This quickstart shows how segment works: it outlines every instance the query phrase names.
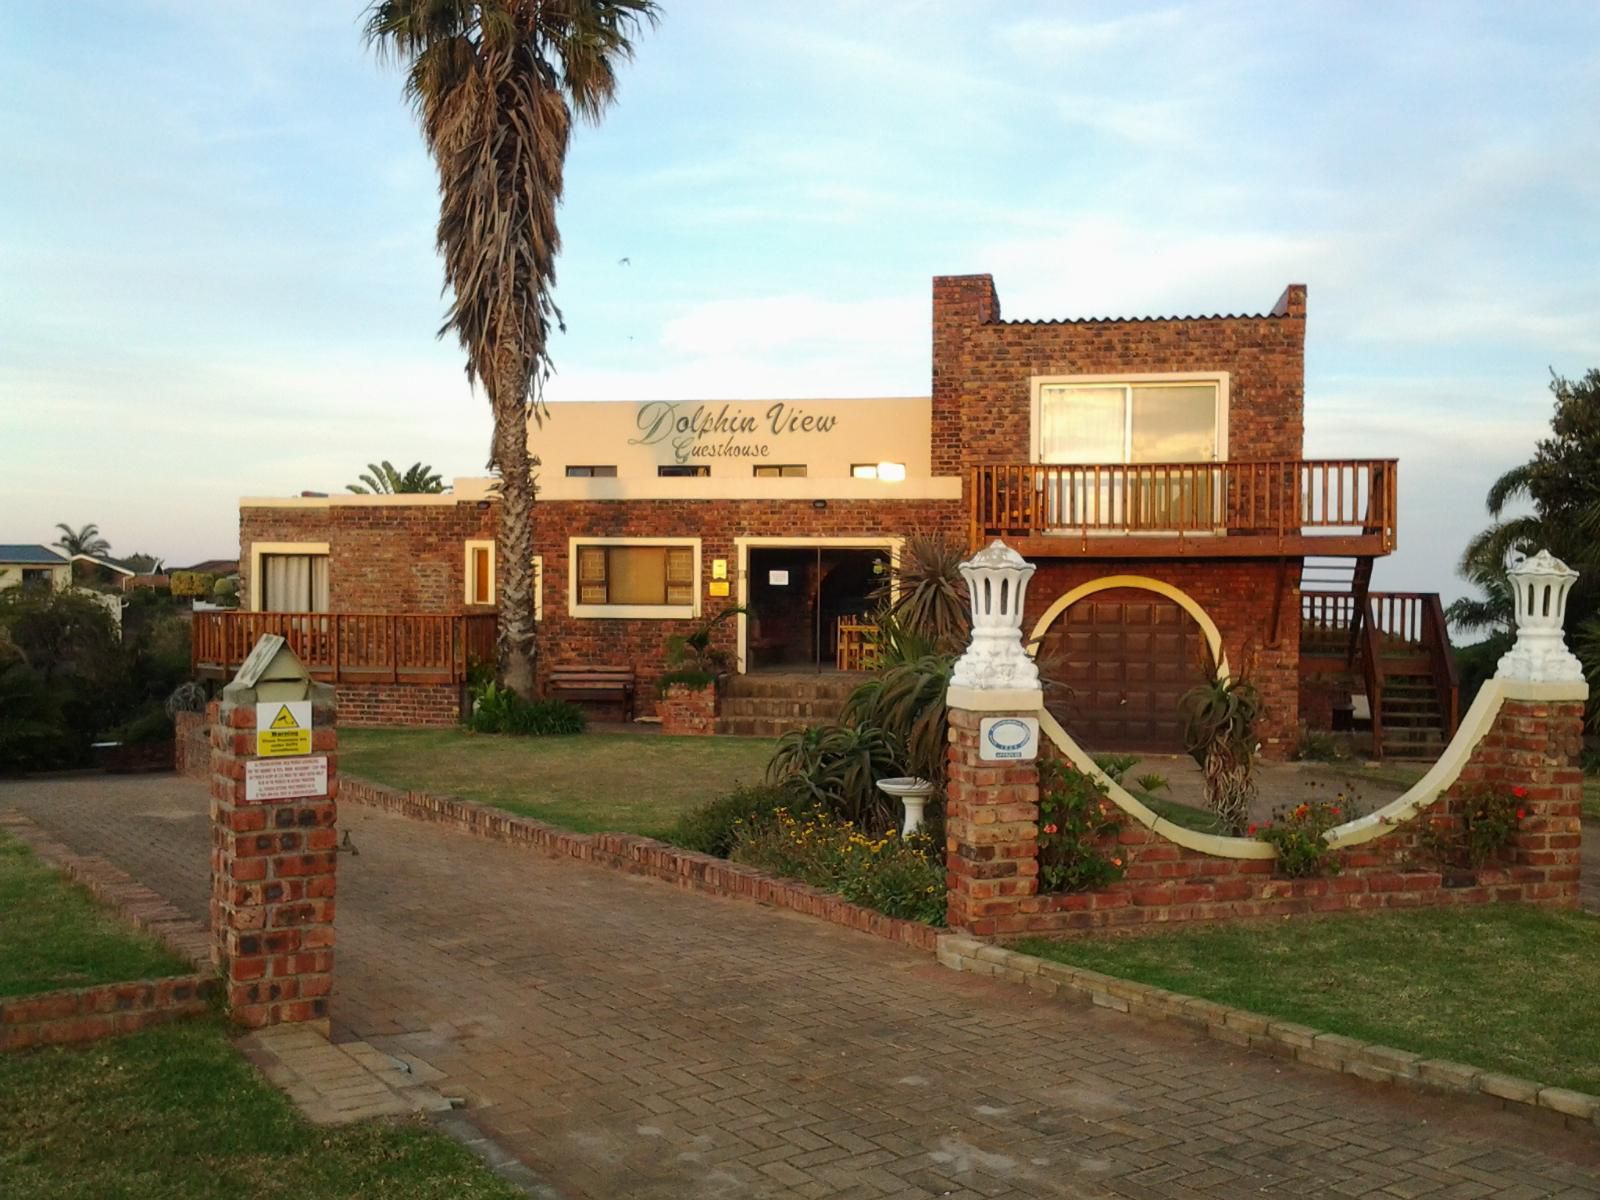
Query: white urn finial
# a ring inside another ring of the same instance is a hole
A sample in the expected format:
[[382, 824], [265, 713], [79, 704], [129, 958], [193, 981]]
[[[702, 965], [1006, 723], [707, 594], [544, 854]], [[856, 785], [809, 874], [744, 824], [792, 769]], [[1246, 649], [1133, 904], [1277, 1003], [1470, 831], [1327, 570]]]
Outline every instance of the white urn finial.
[[968, 586], [972, 621], [970, 644], [952, 669], [951, 686], [982, 691], [1037, 690], [1040, 686], [1037, 668], [1023, 647], [1021, 628], [1026, 587], [1036, 568], [998, 538], [958, 567]]
[[1566, 645], [1563, 628], [1568, 595], [1579, 574], [1544, 549], [1510, 568], [1507, 579], [1513, 594], [1517, 642], [1499, 661], [1495, 677], [1530, 682], [1583, 682], [1584, 676], [1581, 663]]

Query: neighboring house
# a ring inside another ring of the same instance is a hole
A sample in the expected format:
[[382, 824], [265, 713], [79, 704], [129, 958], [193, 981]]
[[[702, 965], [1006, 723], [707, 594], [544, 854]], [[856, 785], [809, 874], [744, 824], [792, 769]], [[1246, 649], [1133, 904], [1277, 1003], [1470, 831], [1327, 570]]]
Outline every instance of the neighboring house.
[[[1258, 315], [1005, 321], [989, 275], [934, 279], [930, 397], [560, 404], [531, 438], [540, 458], [535, 609], [541, 675], [556, 661], [629, 663], [641, 676], [641, 707], [648, 705], [669, 637], [737, 602], [751, 611], [718, 630], [739, 674], [823, 672], [858, 663], [859, 629], [877, 585], [911, 530], [940, 530], [974, 547], [999, 536], [1039, 566], [1028, 593], [1026, 633], [1037, 642], [1054, 712], [1093, 750], [1182, 751], [1176, 700], [1222, 665], [1256, 682], [1265, 697], [1264, 753], [1281, 759], [1294, 751], [1302, 716], [1324, 727], [1364, 692], [1383, 719], [1385, 678], [1406, 701], [1391, 720], [1435, 741], [1454, 725], [1438, 598], [1371, 595], [1372, 562], [1396, 546], [1396, 463], [1390, 458], [1310, 462], [1303, 458], [1306, 288], [1292, 284], [1269, 311]], [[458, 479], [451, 495], [321, 496], [241, 500], [241, 605], [257, 612], [344, 614], [336, 621], [295, 626], [337, 679], [354, 719], [446, 720], [455, 712], [467, 649], [492, 644], [498, 503], [489, 479]], [[197, 624], [197, 655], [217, 672], [237, 659], [221, 629], [245, 616], [207, 614], [214, 636]], [[409, 680], [415, 689], [402, 705], [383, 699]]]
[[80, 583], [112, 587], [126, 591], [138, 574], [132, 566], [108, 555], [96, 555], [80, 553], [72, 556], [74, 577]]
[[190, 572], [209, 575], [219, 578], [236, 577], [239, 572], [239, 563], [238, 559], [228, 560], [213, 559], [200, 562], [190, 566], [171, 568], [167, 568], [169, 573]]
[[17, 587], [62, 590], [71, 583], [71, 564], [69, 560], [43, 545], [0, 544], [0, 590]]

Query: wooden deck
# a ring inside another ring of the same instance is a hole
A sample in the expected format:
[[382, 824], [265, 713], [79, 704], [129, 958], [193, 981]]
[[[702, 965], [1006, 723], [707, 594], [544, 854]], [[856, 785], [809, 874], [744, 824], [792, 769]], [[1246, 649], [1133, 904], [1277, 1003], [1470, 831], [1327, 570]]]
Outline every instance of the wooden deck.
[[197, 678], [230, 680], [262, 634], [282, 635], [317, 680], [328, 682], [387, 682], [420, 684], [463, 683], [473, 665], [494, 662], [496, 621], [492, 614], [378, 614], [266, 613], [234, 611], [194, 614], [191, 663]]
[[1024, 556], [1131, 558], [1170, 557], [1366, 557], [1391, 553], [1396, 547], [1397, 463], [1387, 460], [1277, 460], [1183, 463], [1097, 464], [990, 464], [973, 467], [967, 483], [973, 545], [1001, 536]]

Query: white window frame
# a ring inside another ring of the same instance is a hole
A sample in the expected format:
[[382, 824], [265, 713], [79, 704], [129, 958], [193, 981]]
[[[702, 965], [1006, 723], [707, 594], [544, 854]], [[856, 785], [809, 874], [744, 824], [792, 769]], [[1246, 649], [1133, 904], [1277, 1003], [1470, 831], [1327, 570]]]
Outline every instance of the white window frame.
[[532, 560], [534, 576], [533, 583], [534, 605], [534, 622], [542, 622], [543, 616], [543, 556], [535, 554]]
[[[464, 601], [466, 605], [474, 607], [494, 606], [497, 602], [496, 545], [492, 539], [468, 539], [464, 545]], [[488, 549], [488, 601], [480, 602], [475, 599], [474, 576], [474, 564], [475, 552], [481, 549]]]
[[[1151, 372], [1106, 374], [1033, 376], [1030, 381], [1030, 397], [1029, 462], [1041, 463], [1041, 414], [1043, 389], [1050, 386], [1086, 387], [1112, 385], [1126, 387], [1174, 385], [1209, 383], [1217, 385], [1216, 404], [1214, 462], [1228, 461], [1230, 373], [1226, 372]], [[1130, 404], [1125, 415], [1124, 456], [1130, 443], [1132, 413]]]
[[250, 611], [262, 612], [261, 604], [263, 580], [262, 557], [268, 555], [321, 555], [329, 558], [330, 583], [330, 606], [332, 586], [330, 549], [328, 542], [256, 542], [251, 544], [250, 557]]
[[[569, 616], [582, 619], [692, 619], [701, 616], [702, 570], [702, 539], [694, 537], [607, 537], [573, 536], [568, 538], [568, 562], [567, 595]], [[582, 604], [578, 602], [578, 550], [580, 546], [687, 546], [693, 549], [694, 599], [692, 605], [602, 605]]]

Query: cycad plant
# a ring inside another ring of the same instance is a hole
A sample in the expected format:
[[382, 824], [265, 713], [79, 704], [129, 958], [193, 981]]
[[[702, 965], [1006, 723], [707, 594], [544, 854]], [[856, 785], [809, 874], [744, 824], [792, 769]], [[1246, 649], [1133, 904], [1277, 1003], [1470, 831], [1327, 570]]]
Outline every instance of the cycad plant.
[[358, 494], [437, 494], [443, 492], [442, 477], [427, 464], [416, 462], [401, 473], [387, 459], [380, 463], [369, 463], [367, 472], [358, 476], [362, 483], [346, 485], [348, 491]]
[[1263, 711], [1258, 690], [1244, 679], [1216, 679], [1192, 689], [1181, 698], [1179, 709], [1184, 722], [1186, 749], [1202, 768], [1207, 802], [1223, 829], [1236, 836], [1244, 831], [1257, 790], [1252, 771], [1258, 744], [1254, 726]]
[[943, 533], [913, 532], [906, 537], [896, 564], [873, 596], [880, 602], [880, 652], [903, 661], [928, 654], [956, 656], [965, 648], [971, 628], [967, 587], [958, 570], [966, 548]]

